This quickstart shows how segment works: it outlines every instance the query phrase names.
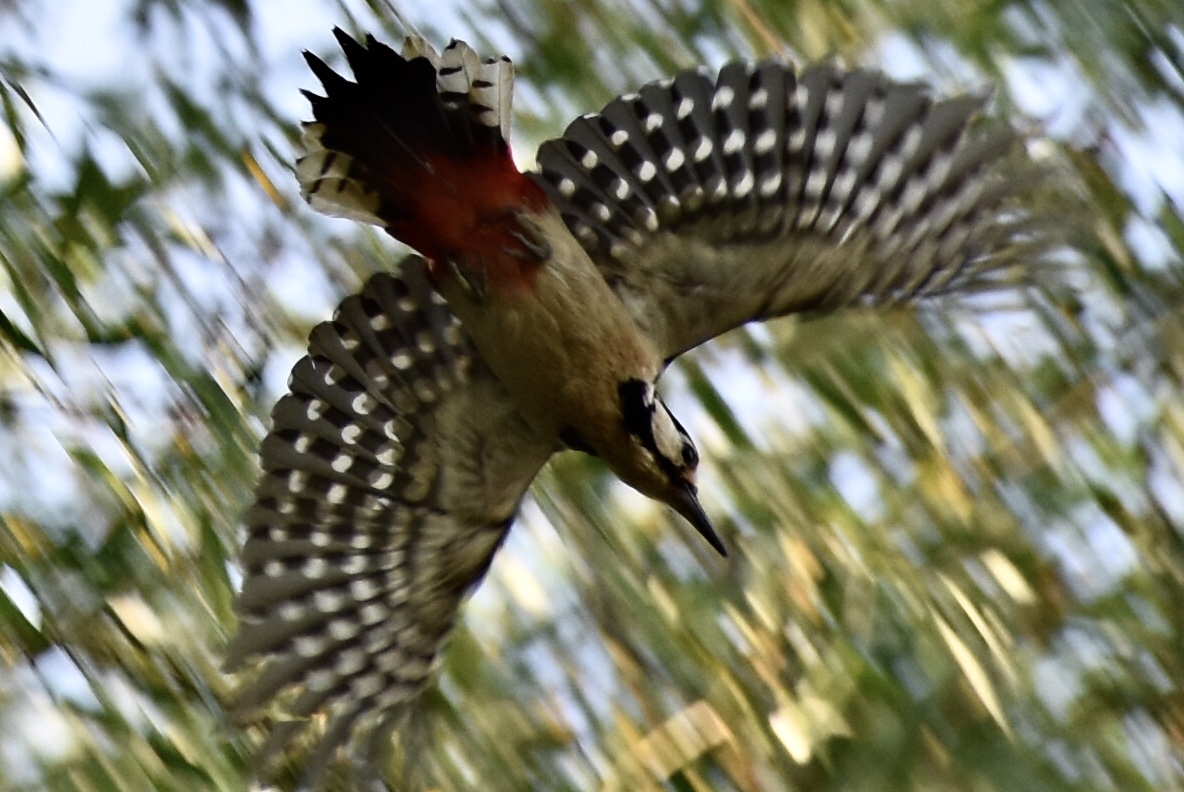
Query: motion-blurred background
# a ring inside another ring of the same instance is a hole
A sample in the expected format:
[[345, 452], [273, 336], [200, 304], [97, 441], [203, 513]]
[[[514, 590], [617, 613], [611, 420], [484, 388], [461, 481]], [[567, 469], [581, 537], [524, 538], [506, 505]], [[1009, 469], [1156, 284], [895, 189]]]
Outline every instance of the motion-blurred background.
[[[539, 142], [616, 94], [689, 65], [784, 52], [805, 61], [833, 55], [952, 91], [995, 89], [994, 112], [1047, 137], [1031, 154], [1061, 172], [1072, 245], [1048, 286], [1002, 303], [948, 302], [918, 313], [864, 314], [738, 332], [678, 364], [662, 381], [669, 401], [701, 443], [705, 505], [733, 550], [725, 562], [668, 513], [611, 481], [597, 462], [569, 453], [547, 468], [445, 657], [441, 683], [424, 699], [426, 738], [417, 748], [419, 781], [439, 790], [1184, 790], [1184, 6], [1175, 0], [845, 0], [469, 0], [401, 5], [402, 12], [439, 46], [455, 35], [518, 63], [515, 151], [526, 164]], [[304, 88], [316, 86], [298, 52], [307, 47], [338, 64], [333, 24], [396, 42], [402, 35], [382, 0], [0, 0], [0, 788], [7, 790], [236, 790], [248, 786], [246, 755], [269, 721], [232, 725], [221, 708], [234, 684], [218, 668], [233, 616], [239, 525], [256, 473], [254, 449], [310, 327], [398, 249], [374, 230], [315, 215], [301, 203], [291, 171]]]

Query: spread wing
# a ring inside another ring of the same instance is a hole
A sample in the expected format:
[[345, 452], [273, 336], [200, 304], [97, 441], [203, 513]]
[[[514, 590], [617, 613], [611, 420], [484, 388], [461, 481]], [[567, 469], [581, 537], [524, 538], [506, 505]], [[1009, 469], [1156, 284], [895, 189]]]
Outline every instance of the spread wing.
[[509, 528], [522, 495], [554, 449], [527, 428], [497, 381], [485, 371], [456, 319], [427, 282], [424, 260], [412, 255], [391, 273], [372, 276], [361, 293], [344, 300], [333, 319], [313, 329], [308, 353], [292, 370], [289, 394], [279, 401], [260, 453], [264, 475], [245, 520], [249, 534], [242, 556], [245, 580], [239, 602], [243, 623], [228, 652], [231, 667], [262, 658], [262, 670], [238, 696], [238, 709], [247, 710], [266, 704], [290, 687], [298, 691], [289, 711], [299, 719], [277, 727], [259, 758], [260, 765], [299, 736], [315, 713], [328, 716], [305, 770], [305, 783], [313, 788], [339, 748], [364, 724], [380, 735], [424, 689], [463, 600], [483, 576]]
[[1040, 241], [1021, 199], [1033, 181], [1010, 155], [1017, 137], [1006, 127], [986, 127], [973, 121], [984, 100], [972, 96], [934, 102], [920, 86], [894, 83], [879, 72], [816, 65], [799, 74], [782, 62], [768, 61], [758, 64], [730, 63], [716, 77], [694, 70], [648, 86], [572, 123], [561, 138], [544, 143], [538, 154], [540, 172], [535, 175], [636, 320], [669, 359], [740, 324], [792, 313], [821, 313], [853, 304], [883, 304], [991, 283]]

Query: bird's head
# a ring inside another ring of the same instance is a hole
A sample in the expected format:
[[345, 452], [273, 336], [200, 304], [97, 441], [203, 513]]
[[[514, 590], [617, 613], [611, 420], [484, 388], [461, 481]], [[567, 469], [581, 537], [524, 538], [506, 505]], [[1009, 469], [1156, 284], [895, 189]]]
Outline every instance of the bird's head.
[[724, 545], [713, 529], [697, 498], [696, 475], [700, 457], [691, 438], [656, 393], [652, 384], [639, 379], [631, 379], [619, 384], [618, 391], [622, 423], [627, 444], [624, 455], [601, 454], [612, 469], [622, 480], [643, 494], [667, 504], [681, 515], [722, 555], [727, 555]]

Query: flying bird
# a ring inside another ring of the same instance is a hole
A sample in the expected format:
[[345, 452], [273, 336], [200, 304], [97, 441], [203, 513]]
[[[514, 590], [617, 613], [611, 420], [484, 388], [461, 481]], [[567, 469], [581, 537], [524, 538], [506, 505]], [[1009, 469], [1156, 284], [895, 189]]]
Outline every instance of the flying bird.
[[325, 95], [306, 93], [313, 107], [296, 176], [312, 209], [378, 226], [415, 251], [374, 276], [311, 333], [308, 355], [297, 363], [260, 451], [263, 474], [246, 518], [242, 626], [229, 651], [231, 666], [264, 661], [238, 701], [248, 711], [295, 687], [294, 721], [274, 729], [263, 757], [285, 749], [318, 713], [324, 726], [306, 763], [304, 786], [314, 787], [340, 748], [370, 731], [372, 750], [425, 690], [463, 601], [487, 571], [537, 473], [554, 454], [569, 450], [595, 455], [626, 484], [675, 510], [720, 554], [727, 548], [697, 498], [697, 446], [655, 389], [661, 374], [677, 356], [738, 326], [792, 314], [818, 315], [850, 306], [893, 304], [996, 283], [1029, 258], [1039, 241], [1019, 138], [1005, 124], [980, 121], [981, 96], [935, 100], [923, 86], [894, 82], [880, 72], [821, 64], [798, 70], [779, 60], [729, 63], [717, 73], [692, 69], [615, 99], [540, 147], [534, 173], [517, 169], [509, 146], [513, 66], [507, 57], [484, 59], [456, 39], [438, 53], [422, 37], [408, 37], [401, 54], [368, 35], [363, 43], [335, 30], [354, 80], [339, 75], [313, 54], [304, 54]]

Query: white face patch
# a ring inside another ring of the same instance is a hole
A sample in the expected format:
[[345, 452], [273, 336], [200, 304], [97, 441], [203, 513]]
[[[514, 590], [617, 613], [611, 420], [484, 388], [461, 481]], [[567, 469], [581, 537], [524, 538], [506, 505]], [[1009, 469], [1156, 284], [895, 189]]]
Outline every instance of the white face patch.
[[680, 430], [669, 411], [661, 400], [657, 400], [657, 404], [652, 419], [654, 438], [659, 454], [670, 462], [679, 467], [683, 467], [683, 447], [689, 440]]
[[689, 479], [698, 463], [698, 454], [685, 431], [654, 391], [653, 385], [636, 379], [623, 382], [619, 388], [623, 420], [626, 431], [635, 439], [653, 472], [670, 484]]

